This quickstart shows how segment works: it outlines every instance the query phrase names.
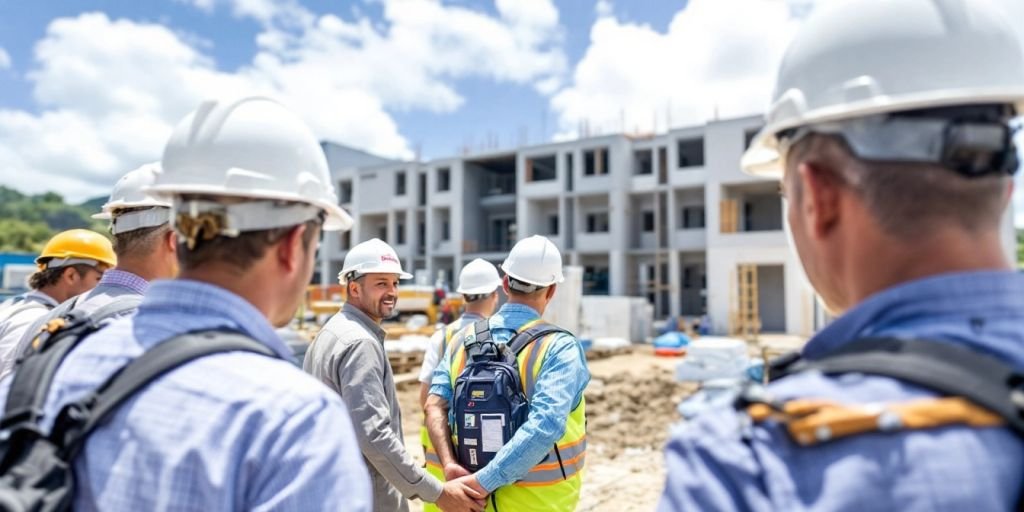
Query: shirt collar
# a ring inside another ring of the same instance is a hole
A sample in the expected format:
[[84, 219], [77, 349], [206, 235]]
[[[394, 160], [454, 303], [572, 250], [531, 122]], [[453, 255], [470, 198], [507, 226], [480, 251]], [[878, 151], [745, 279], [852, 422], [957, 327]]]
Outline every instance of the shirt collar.
[[221, 287], [208, 283], [185, 279], [155, 281], [150, 286], [139, 308], [140, 312], [154, 311], [172, 312], [177, 315], [189, 315], [227, 320], [233, 329], [254, 339], [272, 349], [276, 354], [289, 361], [294, 357], [292, 352], [276, 333], [266, 317], [249, 302], [241, 297]]
[[346, 301], [342, 308], [342, 312], [359, 323], [365, 328], [372, 333], [375, 334], [379, 341], [383, 342], [386, 336], [386, 331], [376, 322], [360, 309]]
[[473, 322], [478, 321], [484, 319], [484, 316], [476, 313], [466, 311], [462, 314], [460, 318], [460, 322], [464, 324], [468, 322]]
[[39, 290], [31, 290], [25, 294], [26, 298], [31, 297], [38, 302], [40, 302], [49, 307], [55, 307], [60, 303], [52, 297], [45, 293]]
[[110, 286], [125, 288], [139, 295], [144, 295], [149, 287], [149, 282], [136, 274], [115, 268], [105, 271], [97, 287]]
[[884, 335], [888, 331], [911, 327], [923, 337], [939, 339], [957, 337], [949, 326], [956, 326], [972, 318], [1024, 318], [1024, 275], [1007, 271], [981, 271], [975, 272], [942, 274], [908, 282], [884, 290], [868, 298], [838, 318], [812, 338], [803, 348], [803, 355], [811, 359], [819, 357], [859, 338]]

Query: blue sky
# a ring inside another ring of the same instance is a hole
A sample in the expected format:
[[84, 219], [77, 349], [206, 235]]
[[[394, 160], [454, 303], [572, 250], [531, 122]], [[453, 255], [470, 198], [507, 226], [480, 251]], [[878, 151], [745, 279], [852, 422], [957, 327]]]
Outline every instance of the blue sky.
[[[495, 141], [502, 147], [555, 139], [574, 137], [584, 123], [592, 134], [621, 131], [625, 117], [627, 129], [664, 131], [669, 126], [700, 124], [716, 113], [724, 117], [759, 113], [767, 105], [777, 63], [788, 41], [816, 0], [684, 0], [680, 1], [536, 0], [214, 0], [17, 2], [0, 0], [0, 183], [28, 192], [56, 190], [74, 201], [103, 194], [122, 173], [156, 158], [174, 123], [205, 97], [242, 92], [264, 92], [276, 95], [303, 117], [320, 137], [388, 156], [435, 158], [459, 153], [465, 145], [477, 150]], [[1024, 1], [997, 0], [1011, 9], [1011, 19], [1024, 20]]]
[[[103, 12], [110, 18], [161, 24], [188, 38], [213, 60], [218, 69], [231, 72], [249, 64], [257, 50], [256, 38], [263, 28], [258, 20], [236, 15], [228, 5], [217, 5], [211, 10], [205, 10], [183, 1], [143, 2], [122, 0], [118, 1], [87, 1], [41, 2], [14, 6], [12, 2], [0, 3], [0, 45], [10, 57], [10, 69], [0, 70], [0, 108], [13, 109], [39, 114], [42, 106], [33, 99], [33, 84], [28, 75], [35, 66], [34, 48], [46, 35], [49, 24], [57, 18], [75, 18], [84, 13]], [[546, 97], [526, 84], [505, 82], [485, 77], [467, 76], [450, 81], [463, 98], [462, 106], [452, 111], [440, 113], [422, 109], [388, 108], [413, 150], [420, 149], [424, 157], [438, 157], [457, 153], [465, 144], [479, 145], [496, 136], [501, 144], [519, 143], [524, 131], [533, 143], [552, 136], [556, 130], [556, 120]], [[561, 0], [553, 3], [558, 9], [564, 53], [570, 64], [580, 61], [590, 44], [590, 28], [597, 19], [597, 5], [595, 1]], [[614, 15], [624, 22], [646, 25], [655, 30], [664, 31], [675, 14], [685, 7], [686, 1], [645, 2], [624, 2], [610, 7]], [[306, 0], [301, 4], [316, 15], [333, 14], [350, 21], [364, 16], [375, 23], [382, 23], [382, 6], [377, 2]], [[494, 3], [462, 1], [446, 4], [465, 7], [493, 16], [498, 16]]]

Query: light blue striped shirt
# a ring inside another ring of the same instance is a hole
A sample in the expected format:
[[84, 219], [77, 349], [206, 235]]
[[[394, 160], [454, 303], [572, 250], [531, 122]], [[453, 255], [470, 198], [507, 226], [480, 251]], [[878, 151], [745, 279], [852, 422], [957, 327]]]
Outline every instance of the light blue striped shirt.
[[[371, 510], [369, 481], [345, 407], [337, 396], [290, 363], [291, 353], [262, 314], [247, 301], [219, 287], [195, 281], [154, 281], [136, 315], [119, 319], [82, 342], [58, 370], [47, 401], [42, 427], [48, 432], [59, 408], [96, 388], [114, 372], [147, 349], [178, 334], [219, 328], [243, 333], [270, 347], [281, 359], [239, 352], [210, 355], [170, 372], [124, 403], [105, 425], [93, 432], [73, 466], [77, 485], [74, 510], [136, 511], [145, 510], [205, 511], [280, 510]], [[5, 403], [12, 379], [0, 381], [0, 398]]]
[[[555, 336], [543, 361], [530, 403], [528, 420], [515, 434], [508, 444], [502, 447], [493, 460], [476, 474], [479, 484], [489, 492], [522, 479], [548, 454], [554, 444], [564, 434], [569, 413], [580, 403], [590, 378], [583, 349], [574, 336], [561, 334]], [[520, 327], [540, 316], [536, 310], [522, 304], [506, 303], [489, 320], [493, 340], [506, 344]], [[430, 393], [441, 397], [450, 403], [453, 395], [450, 377], [451, 353], [447, 350], [433, 376]]]

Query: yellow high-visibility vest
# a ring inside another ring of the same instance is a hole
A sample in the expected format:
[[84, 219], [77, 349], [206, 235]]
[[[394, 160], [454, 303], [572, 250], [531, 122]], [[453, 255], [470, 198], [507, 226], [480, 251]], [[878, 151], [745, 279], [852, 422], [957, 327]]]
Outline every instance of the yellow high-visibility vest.
[[[426, 466], [426, 471], [442, 482], [446, 481], [438, 456], [431, 441], [424, 422], [420, 430], [421, 444], [424, 451]], [[456, 321], [446, 326], [439, 350], [440, 358], [439, 365], [444, 359], [444, 355], [450, 348], [451, 341], [461, 326], [461, 321]], [[440, 512], [440, 509], [432, 503], [424, 502], [423, 512]]]
[[[565, 431], [543, 460], [539, 461], [523, 479], [495, 490], [488, 502], [487, 511], [504, 511], [571, 512], [575, 510], [579, 500], [586, 450], [585, 399], [580, 401], [567, 418]], [[518, 354], [517, 359], [521, 380], [526, 396], [530, 399], [542, 365], [556, 333], [535, 341]], [[448, 349], [452, 351], [450, 370], [452, 390], [466, 363], [465, 336], [457, 338]], [[539, 318], [524, 325], [519, 330], [524, 330], [539, 322]], [[456, 437], [453, 430], [453, 444]]]

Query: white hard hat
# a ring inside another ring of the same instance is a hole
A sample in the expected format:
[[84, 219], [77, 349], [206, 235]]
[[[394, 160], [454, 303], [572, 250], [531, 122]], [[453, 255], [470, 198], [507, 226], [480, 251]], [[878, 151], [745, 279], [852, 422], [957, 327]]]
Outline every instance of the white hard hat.
[[1024, 60], [1020, 44], [1002, 12], [984, 0], [839, 0], [818, 6], [786, 49], [764, 129], [754, 138], [741, 163], [748, 174], [776, 177], [781, 175], [778, 135], [794, 128], [904, 111], [964, 105], [999, 104], [1014, 105], [1018, 113], [1024, 112]]
[[563, 282], [562, 261], [558, 248], [547, 238], [539, 235], [534, 235], [517, 242], [500, 268], [510, 277], [522, 282], [540, 287], [544, 287]]
[[111, 220], [111, 233], [116, 234], [148, 227], [159, 226], [170, 221], [170, 203], [152, 196], [143, 190], [152, 185], [160, 169], [160, 162], [154, 162], [142, 166], [125, 174], [115, 184], [108, 201], [103, 205], [100, 213], [92, 215], [93, 219]]
[[340, 283], [345, 284], [350, 277], [354, 279], [366, 274], [375, 273], [397, 274], [400, 279], [409, 279], [413, 277], [402, 269], [400, 260], [392, 247], [382, 240], [375, 238], [356, 245], [347, 253], [343, 264], [343, 268], [338, 277]]
[[[229, 237], [239, 232], [270, 229], [296, 225], [312, 219], [321, 211], [325, 212], [324, 230], [343, 230], [351, 228], [352, 218], [339, 206], [322, 148], [311, 131], [298, 117], [276, 101], [263, 97], [248, 97], [236, 100], [216, 100], [204, 102], [177, 125], [164, 150], [162, 168], [151, 191], [159, 196], [172, 198], [176, 213], [183, 211], [194, 216], [207, 211], [215, 211], [223, 215], [228, 225], [220, 231]], [[214, 200], [180, 201], [183, 194], [217, 198], [237, 198], [250, 200], [238, 203], [219, 203]]]
[[483, 295], [492, 293], [502, 284], [502, 280], [495, 266], [489, 262], [478, 257], [465, 265], [461, 271], [459, 277], [457, 292], [466, 295]]

